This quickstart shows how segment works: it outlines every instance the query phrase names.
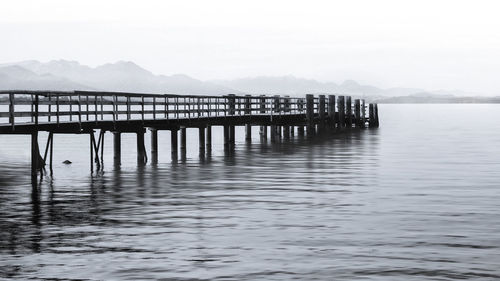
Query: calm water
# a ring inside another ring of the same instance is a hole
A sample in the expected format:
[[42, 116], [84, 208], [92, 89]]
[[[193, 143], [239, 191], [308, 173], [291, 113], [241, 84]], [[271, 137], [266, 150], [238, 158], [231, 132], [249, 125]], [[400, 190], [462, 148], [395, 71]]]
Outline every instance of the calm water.
[[[123, 164], [121, 169], [113, 169], [111, 136], [107, 134], [104, 172], [91, 176], [89, 171], [88, 136], [55, 135], [55, 175], [43, 181], [40, 192], [31, 193], [29, 170], [29, 138], [24, 136], [0, 136], [0, 278], [67, 280], [143, 280], [148, 279], [179, 280], [413, 280], [500, 279], [500, 105], [380, 105], [381, 128], [309, 141], [299, 138], [276, 145], [259, 142], [256, 129], [252, 144], [244, 143], [243, 131], [238, 131], [236, 150], [232, 157], [223, 154], [220, 128], [214, 130], [214, 151], [211, 158], [199, 161], [196, 130], [190, 131], [188, 147], [191, 151], [186, 162], [171, 163], [168, 132], [160, 132], [159, 164], [136, 168], [134, 135], [127, 135], [123, 140]], [[68, 166], [59, 163], [67, 159], [75, 162]], [[40, 145], [44, 147], [45, 135], [40, 135]]]

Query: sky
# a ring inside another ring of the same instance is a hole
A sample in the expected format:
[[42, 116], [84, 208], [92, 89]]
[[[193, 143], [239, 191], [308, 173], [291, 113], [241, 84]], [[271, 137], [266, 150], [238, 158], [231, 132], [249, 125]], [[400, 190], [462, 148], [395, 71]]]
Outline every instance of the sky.
[[499, 71], [500, 61], [500, 1], [423, 0], [417, 1], [386, 0], [306, 1], [217, 0], [205, 1], [183, 0], [179, 1], [79, 0], [18, 0], [0, 2], [0, 64], [26, 60], [49, 61], [55, 59], [75, 60], [87, 65], [94, 66], [121, 60], [132, 61], [154, 73], [167, 75], [182, 73], [202, 80], [229, 79], [251, 76], [279, 76], [288, 75], [338, 83], [348, 79], [380, 87], [414, 87], [432, 90], [459, 90], [482, 95], [500, 95]]

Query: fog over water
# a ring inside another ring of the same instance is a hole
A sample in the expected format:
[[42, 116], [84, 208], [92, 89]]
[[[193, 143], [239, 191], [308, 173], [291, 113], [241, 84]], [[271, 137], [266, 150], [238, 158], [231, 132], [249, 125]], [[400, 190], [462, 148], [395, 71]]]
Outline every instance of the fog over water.
[[[32, 193], [29, 172], [29, 137], [0, 135], [0, 236], [0, 278], [25, 279], [98, 280], [186, 279], [193, 280], [289, 280], [294, 278], [305, 280], [454, 280], [458, 279], [481, 280], [499, 279], [500, 241], [500, 191], [498, 187], [500, 180], [500, 134], [496, 128], [500, 114], [499, 105], [379, 105], [381, 128], [325, 136], [311, 140], [298, 137], [278, 144], [261, 143], [255, 127], [252, 143], [245, 143], [242, 128], [238, 129], [236, 149], [232, 155], [225, 155], [222, 146], [222, 129], [213, 130], [214, 150], [211, 157], [200, 160], [197, 149], [197, 130], [188, 130], [188, 159], [174, 163], [170, 159], [170, 135], [162, 130], [159, 135], [159, 164], [136, 167], [135, 135], [123, 135], [122, 168], [113, 168], [111, 134], [106, 135], [104, 172], [90, 176], [87, 135], [56, 135], [54, 140], [55, 158], [54, 176], [45, 178], [39, 192]], [[73, 161], [71, 165], [61, 164], [66, 159]], [[41, 133], [40, 144], [44, 143], [45, 135]]]

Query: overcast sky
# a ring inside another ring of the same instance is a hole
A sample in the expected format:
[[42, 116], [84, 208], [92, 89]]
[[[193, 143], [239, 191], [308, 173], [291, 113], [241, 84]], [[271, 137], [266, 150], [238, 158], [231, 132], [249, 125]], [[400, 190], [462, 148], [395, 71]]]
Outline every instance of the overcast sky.
[[456, 89], [487, 94], [500, 94], [500, 18], [498, 1], [400, 1], [393, 0], [361, 1], [255, 1], [217, 1], [182, 1], [72, 0], [17, 0], [0, 2], [0, 63], [32, 59], [43, 61], [58, 59], [76, 60], [91, 66], [122, 60], [131, 60], [157, 74], [183, 73], [203, 80], [265, 75], [291, 75], [325, 81], [341, 82], [347, 78], [382, 87], [419, 87], [431, 90], [444, 89]]

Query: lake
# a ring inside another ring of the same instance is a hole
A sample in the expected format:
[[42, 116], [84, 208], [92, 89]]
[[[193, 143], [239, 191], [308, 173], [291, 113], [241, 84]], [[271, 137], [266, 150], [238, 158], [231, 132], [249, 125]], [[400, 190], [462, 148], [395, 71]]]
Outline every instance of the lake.
[[[238, 128], [235, 153], [224, 155], [221, 128], [213, 128], [213, 151], [211, 157], [199, 159], [197, 130], [188, 128], [188, 155], [185, 161], [171, 162], [169, 131], [159, 132], [159, 164], [136, 167], [135, 135], [127, 134], [122, 137], [122, 167], [113, 167], [111, 134], [106, 134], [104, 171], [91, 175], [89, 165], [89, 135], [55, 135], [54, 140], [54, 176], [44, 178], [39, 192], [32, 192], [30, 181], [30, 136], [0, 136], [0, 278], [47, 280], [407, 280], [500, 280], [500, 105], [379, 105], [380, 128], [324, 136], [310, 140], [298, 137], [278, 144], [261, 143], [255, 126], [251, 143], [245, 143], [243, 128]], [[44, 148], [47, 134], [40, 134], [40, 148]], [[71, 165], [61, 164], [66, 159], [73, 161]]]

